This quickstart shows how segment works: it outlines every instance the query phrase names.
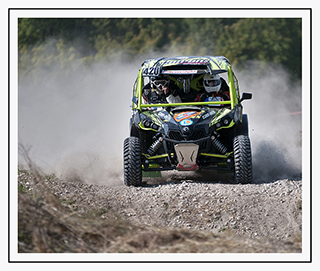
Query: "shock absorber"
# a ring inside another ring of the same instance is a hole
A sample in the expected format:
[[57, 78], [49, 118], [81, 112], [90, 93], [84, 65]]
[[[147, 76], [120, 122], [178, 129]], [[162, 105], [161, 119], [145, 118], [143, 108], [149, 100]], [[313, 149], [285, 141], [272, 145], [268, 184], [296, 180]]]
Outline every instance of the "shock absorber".
[[154, 155], [161, 146], [162, 146], [163, 142], [163, 138], [161, 137], [154, 142], [152, 144], [149, 148], [148, 151], [147, 151], [150, 156]]
[[211, 137], [211, 140], [213, 145], [220, 153], [225, 154], [226, 154], [227, 150], [227, 149], [218, 139], [216, 135], [215, 137], [214, 133]]

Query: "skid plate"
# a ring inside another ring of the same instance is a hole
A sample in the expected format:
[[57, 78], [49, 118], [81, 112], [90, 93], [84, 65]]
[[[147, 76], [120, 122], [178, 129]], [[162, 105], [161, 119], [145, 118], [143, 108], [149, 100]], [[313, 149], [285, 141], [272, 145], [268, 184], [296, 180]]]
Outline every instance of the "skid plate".
[[198, 155], [199, 145], [192, 143], [181, 143], [174, 146], [177, 157], [179, 164], [178, 168], [187, 170], [194, 169], [198, 166], [197, 165], [196, 160]]

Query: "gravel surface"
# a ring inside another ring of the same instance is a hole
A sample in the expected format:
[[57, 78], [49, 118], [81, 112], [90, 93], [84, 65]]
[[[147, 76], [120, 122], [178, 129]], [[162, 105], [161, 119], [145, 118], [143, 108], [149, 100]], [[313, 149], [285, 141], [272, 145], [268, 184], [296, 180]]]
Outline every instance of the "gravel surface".
[[[144, 178], [144, 187], [127, 187], [117, 182], [112, 186], [98, 185], [69, 180], [48, 179], [47, 184], [52, 192], [61, 199], [64, 204], [73, 211], [82, 214], [93, 212], [103, 219], [114, 218], [124, 218], [132, 224], [138, 226], [164, 227], [207, 231], [217, 234], [227, 231], [250, 238], [267, 237], [279, 240], [301, 241], [302, 223], [302, 181], [300, 177], [290, 179], [274, 180], [268, 182], [243, 185], [230, 183], [230, 176], [210, 175], [211, 181], [206, 180], [209, 178], [198, 173], [192, 175], [173, 173], [161, 178]], [[19, 181], [28, 186], [28, 182], [21, 172]]]

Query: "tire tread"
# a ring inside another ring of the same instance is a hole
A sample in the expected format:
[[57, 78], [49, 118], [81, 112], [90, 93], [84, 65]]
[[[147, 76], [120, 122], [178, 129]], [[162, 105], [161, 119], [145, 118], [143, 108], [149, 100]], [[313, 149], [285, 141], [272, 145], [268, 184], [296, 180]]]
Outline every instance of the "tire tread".
[[252, 164], [251, 145], [249, 137], [245, 135], [239, 135], [234, 138], [233, 144], [234, 148], [234, 156], [235, 178], [235, 182], [245, 184], [252, 183]]
[[129, 137], [124, 140], [123, 150], [124, 166], [124, 184], [127, 186], [141, 186], [142, 182], [142, 175], [141, 154], [141, 150], [140, 139], [136, 137]]

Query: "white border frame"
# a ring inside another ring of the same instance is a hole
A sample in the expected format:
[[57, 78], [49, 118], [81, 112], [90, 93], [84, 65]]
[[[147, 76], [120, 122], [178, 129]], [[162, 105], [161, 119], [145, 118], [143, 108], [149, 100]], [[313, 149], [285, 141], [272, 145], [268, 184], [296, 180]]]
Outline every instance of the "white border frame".
[[[109, 10], [55, 10], [51, 9], [45, 10], [16, 10], [14, 9], [10, 11], [10, 144], [10, 227], [10, 261], [15, 262], [43, 262], [47, 261], [52, 262], [68, 262], [73, 261], [80, 262], [87, 261], [91, 262], [102, 261], [104, 262], [113, 261], [125, 262], [130, 261], [141, 261], [146, 262], [150, 261], [165, 262], [172, 261], [199, 262], [206, 261], [213, 262], [217, 261], [236, 262], [270, 262], [302, 262], [309, 261], [311, 257], [310, 244], [310, 199], [311, 180], [310, 163], [310, 128], [309, 114], [310, 110], [310, 50], [311, 46], [310, 41], [310, 10], [270, 10], [266, 9], [248, 10], [240, 10], [234, 9], [216, 12], [210, 9], [204, 10], [164, 10], [151, 10]], [[302, 18], [303, 24], [302, 38], [303, 58], [302, 80], [303, 100], [302, 104], [303, 118], [303, 232], [303, 248], [301, 254], [182, 254], [65, 254], [29, 254], [17, 253], [17, 186], [16, 178], [17, 174], [18, 133], [17, 104], [18, 97], [17, 74], [17, 19], [21, 17], [54, 17], [58, 18], [69, 17], [75, 18], [92, 17], [131, 17], [135, 18], [142, 17], [175, 17], [179, 18], [194, 17], [207, 17], [224, 18], [228, 17], [243, 18]]]

